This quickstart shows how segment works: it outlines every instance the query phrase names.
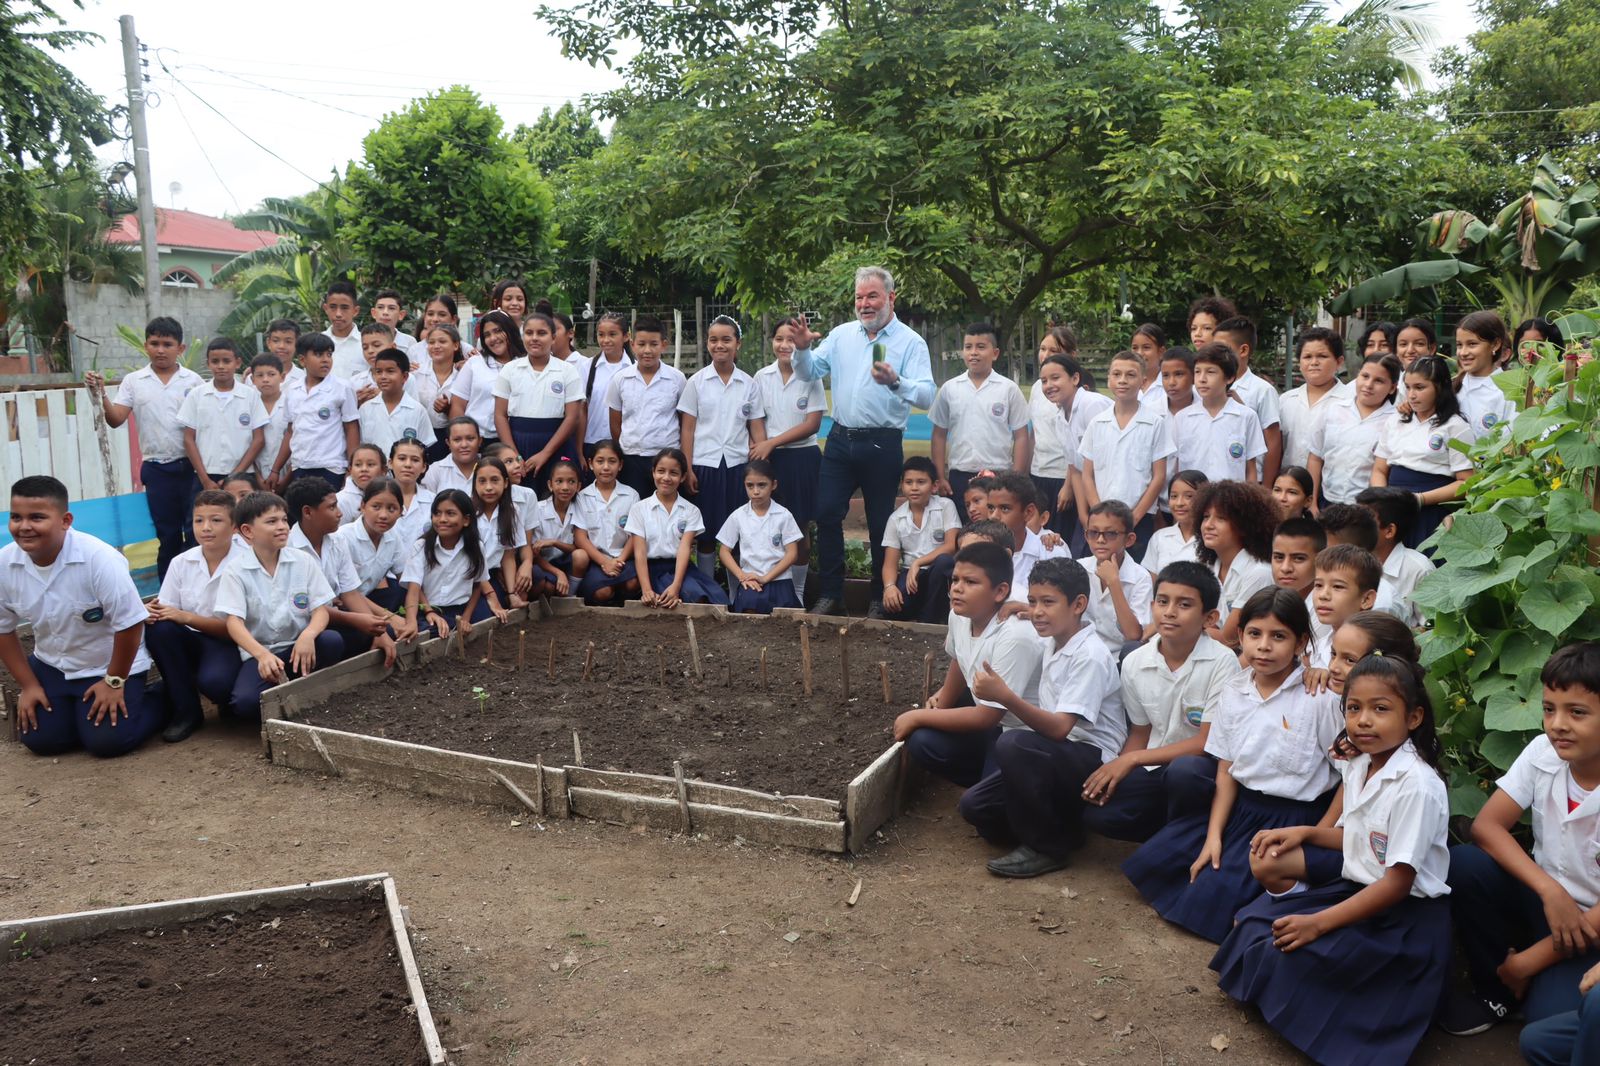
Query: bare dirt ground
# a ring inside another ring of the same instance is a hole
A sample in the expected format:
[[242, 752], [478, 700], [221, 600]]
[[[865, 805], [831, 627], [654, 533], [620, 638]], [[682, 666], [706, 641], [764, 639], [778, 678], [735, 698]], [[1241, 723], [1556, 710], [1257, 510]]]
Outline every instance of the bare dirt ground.
[[[150, 746], [123, 760], [40, 759], [0, 741], [0, 917], [21, 917], [381, 871], [392, 872], [418, 931], [418, 955], [443, 1039], [460, 1065], [682, 1062], [1216, 1064], [1252, 1066], [1300, 1061], [1260, 1020], [1226, 1001], [1206, 968], [1212, 947], [1164, 925], [1142, 904], [1115, 868], [1126, 848], [1096, 841], [1069, 870], [1027, 883], [989, 877], [980, 862], [990, 854], [953, 812], [954, 791], [932, 788], [862, 856], [844, 858], [643, 833], [584, 821], [535, 824], [508, 810], [455, 805], [275, 768], [262, 761], [256, 735], [212, 726], [183, 746]], [[1520, 1061], [1510, 1026], [1471, 1040], [1432, 1035], [1418, 1061], [1431, 1066], [1496, 1066]], [[863, 886], [855, 908], [845, 904], [858, 878]], [[1229, 1043], [1224, 1053], [1209, 1046], [1219, 1033]], [[42, 1047], [40, 1062], [61, 1061]]]

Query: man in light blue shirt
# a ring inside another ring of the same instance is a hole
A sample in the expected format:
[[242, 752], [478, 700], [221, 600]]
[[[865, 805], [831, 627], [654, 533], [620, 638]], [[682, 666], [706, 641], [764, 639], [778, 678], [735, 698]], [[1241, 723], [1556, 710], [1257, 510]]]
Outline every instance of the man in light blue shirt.
[[831, 378], [833, 423], [826, 442], [820, 470], [816, 518], [820, 575], [819, 598], [811, 612], [818, 614], [841, 614], [844, 574], [843, 524], [853, 493], [862, 490], [868, 522], [872, 560], [871, 617], [881, 617], [883, 534], [895, 504], [903, 459], [902, 437], [912, 407], [929, 408], [936, 392], [926, 341], [894, 316], [894, 278], [881, 266], [858, 269], [855, 281], [856, 322], [840, 324], [824, 339], [801, 321], [793, 369], [803, 381]]

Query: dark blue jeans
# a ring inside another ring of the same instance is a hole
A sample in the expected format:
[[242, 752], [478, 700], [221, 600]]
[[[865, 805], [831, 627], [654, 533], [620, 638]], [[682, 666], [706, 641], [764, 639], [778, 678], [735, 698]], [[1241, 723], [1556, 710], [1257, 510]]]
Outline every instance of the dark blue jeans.
[[158, 547], [157, 564], [159, 578], [164, 578], [172, 559], [193, 545], [191, 530], [192, 503], [198, 484], [193, 467], [186, 458], [169, 462], [143, 461], [140, 470], [140, 478], [145, 490], [147, 506], [157, 533]]
[[1530, 1066], [1593, 1066], [1600, 1061], [1600, 987], [1585, 994], [1579, 1009], [1550, 1016], [1527, 1025], [1520, 1035], [1520, 1050]]
[[845, 570], [843, 523], [853, 494], [859, 489], [863, 496], [868, 524], [871, 556], [871, 594], [873, 601], [881, 601], [883, 549], [881, 543], [889, 518], [895, 508], [903, 458], [901, 430], [850, 430], [835, 423], [827, 439], [820, 467], [817, 512], [817, 551], [820, 577], [819, 596], [836, 599], [843, 598]]
[[90, 721], [91, 704], [82, 697], [88, 689], [102, 679], [98, 676], [73, 680], [66, 680], [61, 671], [30, 654], [27, 661], [46, 694], [49, 710], [38, 710], [36, 728], [21, 735], [22, 743], [37, 755], [56, 755], [81, 748], [96, 756], [107, 757], [118, 756], [134, 750], [162, 726], [164, 716], [154, 700], [147, 695], [144, 674], [127, 677], [123, 692], [128, 715], [112, 725], [108, 717], [95, 724]]
[[928, 772], [964, 788], [969, 788], [995, 771], [993, 756], [995, 746], [1003, 730], [998, 725], [990, 729], [970, 732], [954, 732], [928, 727], [917, 728], [906, 739], [906, 750], [909, 757]]

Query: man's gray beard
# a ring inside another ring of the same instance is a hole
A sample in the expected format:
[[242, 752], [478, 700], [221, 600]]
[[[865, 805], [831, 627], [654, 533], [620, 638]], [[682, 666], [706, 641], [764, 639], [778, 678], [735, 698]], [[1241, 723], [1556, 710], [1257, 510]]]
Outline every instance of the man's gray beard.
[[885, 308], [870, 319], [858, 314], [858, 318], [863, 326], [870, 332], [876, 333], [886, 326], [893, 314], [892, 309]]

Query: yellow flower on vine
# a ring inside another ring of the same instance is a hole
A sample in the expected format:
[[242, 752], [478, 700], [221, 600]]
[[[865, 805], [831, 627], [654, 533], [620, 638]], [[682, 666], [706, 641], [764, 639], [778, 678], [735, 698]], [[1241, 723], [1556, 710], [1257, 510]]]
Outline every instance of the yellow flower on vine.
[[1475, 649], [1469, 647], [1464, 649], [1465, 653], [1468, 657], [1475, 657], [1476, 654]]
[[1552, 490], [1561, 488], [1562, 484], [1562, 480], [1560, 477], [1552, 478], [1551, 486]]
[[1464, 697], [1458, 697], [1455, 702], [1455, 704], [1458, 708], [1465, 707], [1467, 702]]

